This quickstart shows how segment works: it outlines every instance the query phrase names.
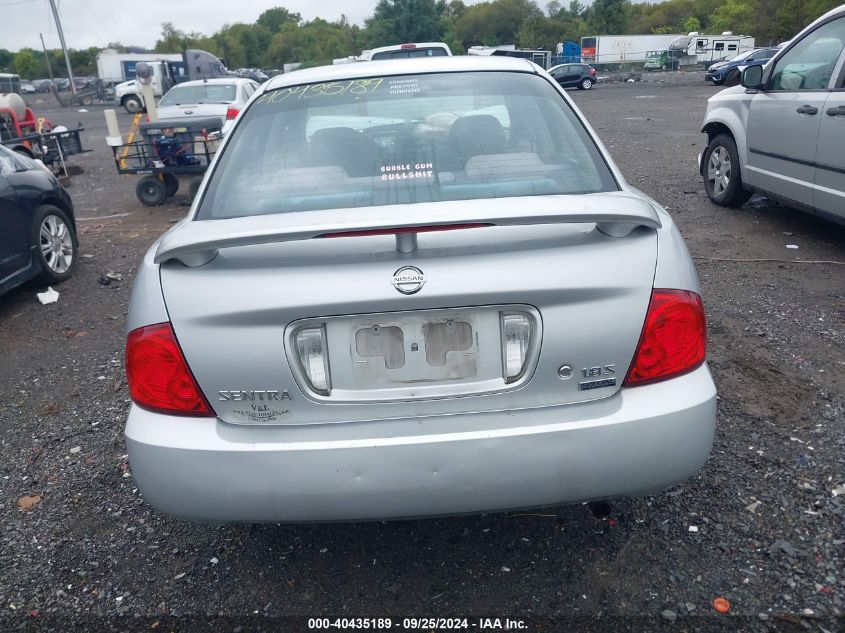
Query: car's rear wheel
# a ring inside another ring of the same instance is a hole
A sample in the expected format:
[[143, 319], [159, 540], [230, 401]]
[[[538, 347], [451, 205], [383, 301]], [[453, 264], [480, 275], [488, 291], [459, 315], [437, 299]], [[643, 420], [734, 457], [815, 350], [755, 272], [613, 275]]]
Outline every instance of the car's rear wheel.
[[201, 177], [197, 178], [193, 178], [189, 184], [189, 194], [191, 201], [195, 198], [199, 188], [202, 182], [202, 178]]
[[719, 134], [711, 140], [704, 155], [703, 174], [705, 189], [709, 199], [717, 205], [729, 207], [743, 205], [753, 194], [742, 186], [741, 173], [738, 154], [734, 139], [729, 134]]
[[593, 84], [594, 83], [592, 79], [588, 78], [583, 78], [579, 84], [579, 88], [584, 90], [588, 90], [592, 88]]
[[167, 188], [164, 182], [156, 176], [146, 176], [139, 181], [136, 186], [136, 194], [139, 200], [146, 206], [154, 207], [164, 203], [167, 197]]
[[41, 279], [46, 283], [58, 283], [68, 278], [72, 273], [77, 261], [77, 245], [72, 224], [64, 211], [54, 205], [44, 205], [39, 207], [34, 225], [41, 267]]

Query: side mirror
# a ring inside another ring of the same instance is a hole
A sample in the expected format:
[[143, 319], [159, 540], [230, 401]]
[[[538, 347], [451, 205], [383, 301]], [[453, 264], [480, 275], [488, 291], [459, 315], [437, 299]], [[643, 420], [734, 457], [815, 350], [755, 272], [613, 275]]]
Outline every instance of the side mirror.
[[741, 80], [741, 85], [747, 89], [763, 90], [763, 66], [759, 65], [754, 65], [746, 68], [742, 71]]

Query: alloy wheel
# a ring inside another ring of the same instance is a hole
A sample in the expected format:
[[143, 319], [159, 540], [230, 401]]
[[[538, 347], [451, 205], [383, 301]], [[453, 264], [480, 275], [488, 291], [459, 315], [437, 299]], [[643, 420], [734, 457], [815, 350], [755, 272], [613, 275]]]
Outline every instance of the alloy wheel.
[[48, 215], [43, 220], [40, 229], [40, 247], [45, 262], [52, 272], [58, 274], [63, 274], [68, 271], [73, 262], [73, 240], [71, 232], [63, 219], [55, 215]]
[[708, 166], [708, 180], [711, 185], [713, 195], [718, 196], [723, 194], [729, 186], [731, 174], [731, 163], [730, 156], [726, 148], [722, 146], [717, 146], [711, 153]]

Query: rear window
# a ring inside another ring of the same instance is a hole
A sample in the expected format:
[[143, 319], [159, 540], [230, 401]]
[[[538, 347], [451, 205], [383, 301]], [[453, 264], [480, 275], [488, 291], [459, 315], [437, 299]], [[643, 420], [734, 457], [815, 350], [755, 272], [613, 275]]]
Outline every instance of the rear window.
[[234, 101], [236, 97], [236, 86], [233, 84], [202, 84], [204, 85], [182, 86], [177, 86], [170, 90], [157, 105], [162, 106], [189, 104], [212, 103], [229, 103]]
[[594, 193], [619, 189], [585, 129], [561, 95], [545, 79], [529, 73], [475, 72], [378, 77], [290, 87], [270, 91], [257, 98], [244, 114], [216, 166], [198, 212], [198, 219], [224, 218], [295, 211], [537, 195]]

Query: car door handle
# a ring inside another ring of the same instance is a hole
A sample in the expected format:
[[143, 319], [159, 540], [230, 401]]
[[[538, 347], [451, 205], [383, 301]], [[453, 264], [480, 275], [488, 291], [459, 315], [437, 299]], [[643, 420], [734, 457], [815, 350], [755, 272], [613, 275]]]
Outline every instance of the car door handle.
[[845, 116], [845, 106], [838, 106], [836, 107], [831, 107], [826, 110], [826, 114], [830, 116]]
[[818, 113], [818, 108], [813, 106], [808, 105], [804, 105], [799, 107], [796, 111], [800, 114], [814, 115]]

